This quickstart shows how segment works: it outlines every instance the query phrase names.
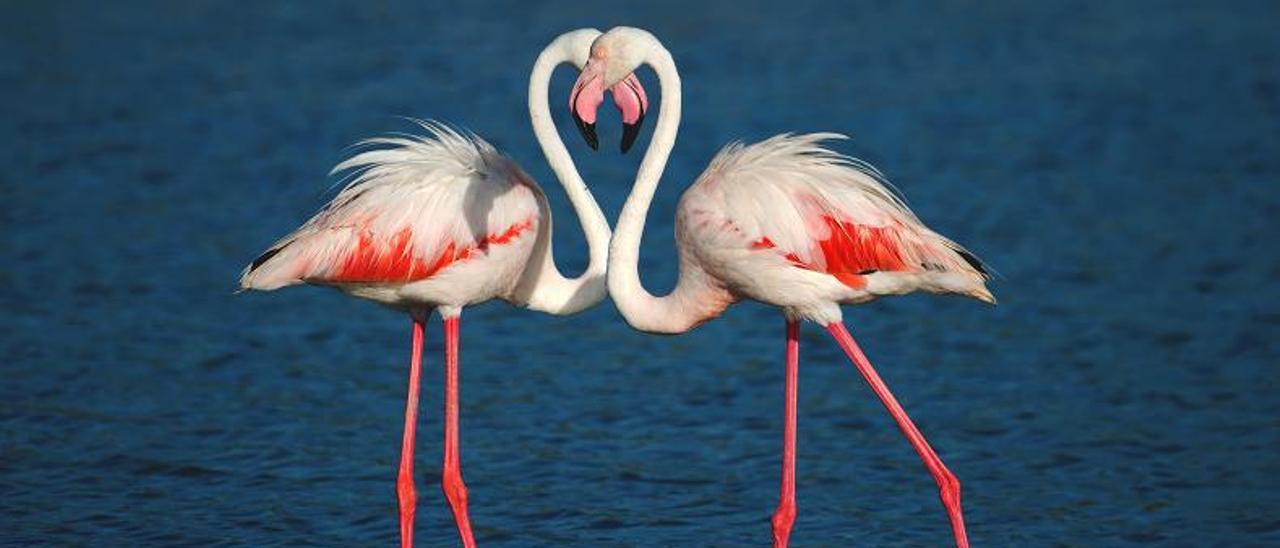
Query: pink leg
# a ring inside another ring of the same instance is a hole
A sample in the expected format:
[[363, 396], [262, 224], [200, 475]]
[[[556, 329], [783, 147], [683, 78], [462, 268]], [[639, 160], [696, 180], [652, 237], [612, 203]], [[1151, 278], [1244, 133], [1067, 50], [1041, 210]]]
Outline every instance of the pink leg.
[[462, 478], [460, 461], [459, 430], [458, 363], [460, 318], [455, 316], [444, 320], [446, 344], [445, 374], [444, 433], [444, 454], [441, 487], [451, 507], [462, 543], [467, 548], [474, 548], [475, 544], [467, 511], [467, 491]]
[[397, 490], [400, 520], [401, 544], [402, 548], [410, 548], [412, 544], [413, 528], [416, 505], [416, 495], [413, 476], [413, 466], [415, 442], [415, 433], [419, 395], [419, 383], [425, 318], [414, 315], [413, 321], [411, 363], [408, 387], [401, 457], [397, 482]]
[[949, 471], [931, 447], [874, 369], [857, 344], [841, 322], [836, 322], [827, 326], [828, 330], [848, 356], [885, 406], [933, 476], [940, 490], [940, 497], [945, 507], [952, 526], [954, 539], [958, 548], [969, 548], [962, 514], [960, 498], [960, 483], [953, 473]]
[[785, 548], [788, 544], [789, 537], [796, 514], [795, 493], [795, 457], [798, 383], [798, 343], [799, 321], [787, 319], [784, 421], [784, 436], [782, 462], [782, 474], [779, 504], [772, 517], [772, 528], [775, 548]]

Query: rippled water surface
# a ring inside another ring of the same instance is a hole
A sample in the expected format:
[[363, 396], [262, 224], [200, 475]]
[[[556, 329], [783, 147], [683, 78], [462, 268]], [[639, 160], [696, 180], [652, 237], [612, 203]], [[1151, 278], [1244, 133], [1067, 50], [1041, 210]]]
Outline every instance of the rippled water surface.
[[[964, 485], [964, 501], [974, 546], [1259, 546], [1280, 544], [1279, 256], [1280, 60], [1275, 3], [791, 3], [762, 8], [677, 2], [620, 9], [517, 2], [458, 7], [428, 2], [295, 2], [16, 3], [0, 13], [1, 172], [0, 177], [0, 541], [12, 545], [392, 545], [397, 539], [394, 486], [409, 339], [408, 319], [321, 288], [232, 295], [241, 266], [324, 202], [334, 181], [325, 174], [360, 137], [411, 128], [400, 116], [432, 117], [473, 128], [516, 158], [549, 189], [559, 221], [556, 248], [570, 269], [585, 263], [582, 238], [532, 139], [524, 107], [527, 72], [538, 49], [564, 29], [627, 23], [651, 29], [670, 47], [683, 72], [686, 122], [655, 206], [640, 266], [651, 287], [662, 292], [674, 282], [672, 214], [678, 194], [723, 143], [789, 131], [835, 130], [855, 136], [837, 147], [883, 167], [927, 223], [971, 247], [1000, 271], [998, 308], [954, 298], [911, 296], [846, 309], [847, 320], [878, 367]], [[463, 315], [463, 458], [478, 540], [485, 546], [766, 546], [777, 485], [782, 400], [782, 320], [773, 309], [749, 303], [683, 337], [658, 337], [631, 332], [608, 303], [578, 316], [556, 319], [493, 303]], [[946, 546], [950, 535], [931, 480], [873, 396], [821, 329], [808, 324], [802, 339], [797, 546]], [[452, 521], [438, 489], [441, 331], [430, 324], [420, 436], [418, 538], [425, 547], [455, 543]], [[561, 104], [573, 76], [558, 73], [552, 93], [557, 120], [608, 215], [616, 216], [639, 156], [616, 155], [617, 120], [602, 121], [603, 152], [588, 156]]]

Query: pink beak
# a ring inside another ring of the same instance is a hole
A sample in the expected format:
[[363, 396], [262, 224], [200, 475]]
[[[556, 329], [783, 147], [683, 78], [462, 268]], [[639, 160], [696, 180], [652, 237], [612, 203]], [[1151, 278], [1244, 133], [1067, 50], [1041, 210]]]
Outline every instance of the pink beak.
[[[586, 65], [572, 89], [569, 104], [575, 122], [584, 139], [592, 149], [598, 149], [598, 139], [595, 129], [598, 108], [604, 99], [604, 82], [602, 65], [593, 59]], [[620, 149], [624, 153], [629, 150], [638, 136], [648, 105], [647, 97], [643, 88], [633, 72], [613, 86], [609, 90], [623, 119], [624, 129]]]

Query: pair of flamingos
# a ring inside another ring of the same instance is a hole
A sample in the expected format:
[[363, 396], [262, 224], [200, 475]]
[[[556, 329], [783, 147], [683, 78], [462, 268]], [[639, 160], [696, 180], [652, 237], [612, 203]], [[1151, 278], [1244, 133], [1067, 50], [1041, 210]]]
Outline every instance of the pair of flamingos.
[[[774, 546], [786, 546], [796, 513], [794, 479], [799, 321], [808, 319], [826, 327], [891, 414], [937, 482], [957, 546], [968, 546], [960, 507], [960, 485], [919, 432], [842, 324], [840, 305], [919, 290], [960, 294], [993, 303], [983, 264], [957, 244], [927, 228], [885, 184], [873, 167], [820, 146], [835, 134], [781, 135], [753, 145], [732, 144], [721, 151], [680, 200], [676, 220], [680, 276], [675, 290], [660, 298], [645, 291], [636, 268], [646, 214], [676, 137], [681, 109], [681, 86], [672, 56], [651, 33], [621, 26], [604, 33], [588, 28], [560, 35], [537, 57], [530, 80], [529, 109], [535, 135], [585, 230], [590, 256], [586, 271], [576, 279], [563, 277], [552, 256], [550, 211], [544, 192], [514, 163], [480, 138], [424, 122], [431, 136], [372, 139], [376, 146], [336, 166], [335, 171], [355, 170], [354, 180], [314, 217], [253, 261], [240, 279], [243, 289], [269, 290], [301, 283], [333, 286], [349, 294], [409, 312], [413, 322], [411, 368], [397, 489], [402, 545], [411, 546], [416, 498], [412, 470], [424, 324], [432, 309], [441, 313], [445, 332], [445, 384], [443, 488], [464, 546], [474, 547], [460, 465], [458, 430], [458, 333], [461, 308], [495, 298], [551, 314], [572, 314], [599, 303], [608, 292], [631, 327], [651, 333], [681, 333], [713, 318], [738, 299], [753, 299], [780, 307], [786, 318], [785, 419], [780, 502], [772, 518]], [[606, 90], [611, 92], [624, 120], [623, 152], [631, 147], [649, 104], [635, 72], [643, 64], [654, 68], [661, 85], [661, 107], [654, 134], [613, 235], [551, 122], [547, 95], [551, 73], [561, 63], [573, 63], [581, 72], [569, 99], [574, 118], [587, 143], [596, 149], [595, 120]]]

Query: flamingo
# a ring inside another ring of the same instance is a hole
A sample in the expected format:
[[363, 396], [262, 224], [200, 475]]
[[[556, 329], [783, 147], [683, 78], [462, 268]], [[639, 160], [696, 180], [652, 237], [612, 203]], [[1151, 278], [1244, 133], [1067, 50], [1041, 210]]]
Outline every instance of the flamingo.
[[467, 492], [461, 473], [459, 438], [458, 358], [461, 308], [495, 298], [550, 314], [573, 314], [596, 304], [605, 297], [605, 268], [610, 231], [607, 221], [578, 172], [551, 119], [547, 98], [551, 73], [563, 62], [582, 68], [598, 29], [581, 29], [558, 36], [538, 55], [529, 80], [528, 105], [535, 136], [584, 228], [590, 258], [584, 273], [573, 280], [563, 276], [553, 260], [550, 211], [544, 192], [517, 164], [480, 138], [437, 123], [419, 122], [430, 135], [375, 138], [364, 142], [372, 147], [335, 166], [334, 173], [351, 172], [352, 181], [312, 218], [257, 257], [241, 274], [241, 289], [267, 291], [298, 284], [328, 285], [345, 293], [409, 313], [412, 321], [412, 349], [400, 463], [396, 482], [402, 547], [411, 547], [416, 500], [413, 475], [414, 445], [424, 324], [433, 309], [443, 318], [445, 341], [444, 451], [441, 484], [464, 547], [475, 546], [467, 511]]
[[960, 484], [916, 427], [843, 325], [840, 304], [866, 302], [881, 296], [923, 291], [964, 295], [995, 304], [985, 284], [990, 275], [980, 260], [957, 244], [926, 227], [888, 186], [881, 173], [866, 163], [822, 147], [823, 141], [844, 137], [837, 134], [780, 135], [752, 145], [731, 144], [720, 151], [703, 174], [683, 193], [676, 210], [675, 226], [680, 278], [670, 294], [657, 298], [644, 289], [636, 266], [647, 212], [677, 134], [681, 111], [681, 82], [672, 56], [652, 34], [636, 28], [617, 27], [597, 38], [575, 86], [570, 108], [578, 119], [593, 119], [605, 87], [613, 94], [626, 124], [635, 125], [642, 121], [649, 102], [633, 73], [643, 64], [652, 67], [660, 81], [661, 103], [654, 134], [615, 227], [608, 263], [607, 286], [619, 311], [632, 327], [645, 332], [672, 334], [684, 332], [714, 318], [733, 302], [747, 298], [782, 308], [786, 327], [786, 363], [782, 473], [779, 503], [771, 519], [774, 547], [786, 547], [795, 517], [795, 451], [799, 321], [806, 320], [824, 325], [878, 397], [936, 480], [957, 547], [968, 547], [960, 503]]

